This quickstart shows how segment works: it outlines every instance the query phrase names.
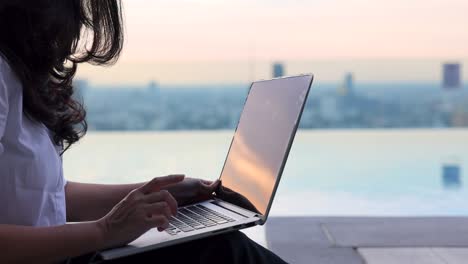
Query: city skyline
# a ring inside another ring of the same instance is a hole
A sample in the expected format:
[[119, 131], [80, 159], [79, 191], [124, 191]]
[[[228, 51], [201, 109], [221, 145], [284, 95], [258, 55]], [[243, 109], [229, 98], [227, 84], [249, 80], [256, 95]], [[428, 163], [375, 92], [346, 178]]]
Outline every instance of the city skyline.
[[[166, 85], [183, 85], [228, 84], [249, 83], [255, 80], [272, 78], [272, 66], [274, 62], [261, 61], [252, 66], [240, 61], [223, 62], [159, 63], [119, 63], [111, 67], [101, 67], [84, 64], [79, 66], [77, 79], [85, 79], [95, 84], [104, 86], [113, 85], [119, 86], [124, 85], [143, 85], [153, 81]], [[423, 60], [401, 59], [371, 60], [364, 60], [360, 59], [349, 60], [297, 61], [282, 61], [286, 75], [292, 75], [306, 73], [314, 73], [316, 82], [333, 83], [340, 82], [345, 74], [349, 72], [353, 73], [357, 82], [370, 83], [381, 82], [440, 82], [443, 78], [443, 65], [447, 63], [457, 63], [461, 65], [460, 73], [462, 83], [468, 83], [468, 58], [457, 60], [443, 60], [429, 59]]]

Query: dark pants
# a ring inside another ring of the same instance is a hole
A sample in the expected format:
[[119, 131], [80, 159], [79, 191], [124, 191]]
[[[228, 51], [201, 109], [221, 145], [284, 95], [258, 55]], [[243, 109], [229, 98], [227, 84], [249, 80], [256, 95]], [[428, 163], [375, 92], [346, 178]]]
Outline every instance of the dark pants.
[[[166, 263], [170, 264], [181, 263], [207, 263], [240, 263], [244, 264], [253, 263], [286, 263], [273, 253], [251, 240], [241, 232], [237, 231], [229, 233], [193, 241], [181, 244], [119, 259], [102, 263], [116, 264], [129, 263]], [[89, 263], [89, 256], [84, 256], [76, 259], [72, 259], [69, 263]]]

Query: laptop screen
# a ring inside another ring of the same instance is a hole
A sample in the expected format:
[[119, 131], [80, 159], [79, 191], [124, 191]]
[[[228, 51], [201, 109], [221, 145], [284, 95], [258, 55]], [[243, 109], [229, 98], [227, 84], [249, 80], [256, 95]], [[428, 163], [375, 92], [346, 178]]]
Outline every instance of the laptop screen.
[[311, 82], [312, 76], [300, 76], [257, 82], [253, 83], [248, 96], [220, 177], [222, 186], [215, 194], [221, 199], [262, 215], [266, 214], [273, 195], [277, 180], [280, 176], [288, 154], [291, 141], [295, 132], [296, 126], [306, 99]]

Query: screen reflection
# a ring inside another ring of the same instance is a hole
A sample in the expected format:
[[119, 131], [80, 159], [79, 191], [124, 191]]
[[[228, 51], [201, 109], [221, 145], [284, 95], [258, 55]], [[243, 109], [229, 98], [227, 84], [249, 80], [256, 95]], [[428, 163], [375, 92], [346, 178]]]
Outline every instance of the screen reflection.
[[266, 214], [270, 199], [273, 193], [276, 181], [280, 174], [288, 153], [288, 147], [294, 133], [303, 106], [305, 102], [311, 81], [312, 76], [300, 76], [259, 82], [253, 84], [249, 93], [220, 178], [222, 185], [216, 193], [217, 197], [221, 199], [262, 215]]

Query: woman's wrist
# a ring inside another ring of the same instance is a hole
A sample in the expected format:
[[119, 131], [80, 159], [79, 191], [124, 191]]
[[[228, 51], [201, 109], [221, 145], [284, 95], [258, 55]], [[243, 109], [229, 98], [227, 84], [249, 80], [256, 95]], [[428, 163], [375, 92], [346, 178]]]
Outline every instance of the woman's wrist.
[[111, 243], [108, 238], [109, 237], [108, 232], [109, 229], [105, 217], [100, 219], [92, 222], [94, 230], [96, 235], [95, 238], [95, 242], [98, 250], [106, 249], [107, 248], [111, 247]]

